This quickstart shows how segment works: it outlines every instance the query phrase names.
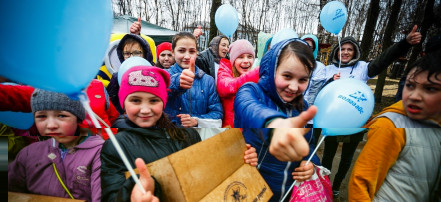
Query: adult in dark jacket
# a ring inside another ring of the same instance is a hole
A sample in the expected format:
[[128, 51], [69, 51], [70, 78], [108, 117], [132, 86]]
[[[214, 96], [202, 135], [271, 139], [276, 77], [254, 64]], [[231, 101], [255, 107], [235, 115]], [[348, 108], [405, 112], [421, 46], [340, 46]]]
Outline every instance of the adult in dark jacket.
[[229, 49], [229, 44], [230, 44], [229, 40], [226, 36], [222, 35], [220, 35], [215, 37], [210, 41], [209, 48], [205, 50], [200, 53], [199, 54], [196, 60], [195, 64], [206, 73], [216, 79], [217, 77], [217, 71], [219, 67], [220, 60], [223, 58], [227, 58], [228, 60], [227, 56]]
[[[330, 55], [332, 64], [325, 67], [324, 69], [327, 81], [325, 85], [335, 80], [342, 78], [354, 78], [366, 82], [380, 73], [384, 70], [395, 60], [399, 57], [406, 54], [412, 45], [419, 43], [421, 39], [421, 34], [415, 30], [417, 29], [416, 24], [412, 30], [404, 39], [388, 48], [371, 62], [360, 61], [361, 53], [360, 47], [355, 39], [351, 37], [346, 37], [341, 40], [341, 68], [338, 68], [340, 62], [339, 55], [339, 48], [337, 43]], [[363, 136], [364, 132], [347, 136], [331, 136], [326, 138], [325, 141], [324, 155], [322, 161], [323, 166], [330, 170], [332, 167], [332, 162], [339, 144], [342, 140], [344, 142], [339, 167], [333, 182], [333, 192], [334, 196], [338, 196], [341, 183], [344, 179], [350, 167], [354, 153]]]

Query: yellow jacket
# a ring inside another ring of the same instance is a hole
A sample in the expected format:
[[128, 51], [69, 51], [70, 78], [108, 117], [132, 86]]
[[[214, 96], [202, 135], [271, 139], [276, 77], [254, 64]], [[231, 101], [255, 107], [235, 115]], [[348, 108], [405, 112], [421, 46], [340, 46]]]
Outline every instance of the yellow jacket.
[[[370, 129], [368, 133], [368, 139], [366, 144], [357, 159], [352, 171], [348, 187], [348, 201], [372, 201], [376, 193], [380, 188], [384, 181], [389, 170], [395, 163], [400, 153], [405, 146], [406, 138], [404, 128], [396, 128], [392, 121], [385, 117], [380, 117], [374, 119], [367, 123], [365, 127]], [[401, 100], [380, 112], [377, 116], [386, 112], [393, 112], [406, 115]]]

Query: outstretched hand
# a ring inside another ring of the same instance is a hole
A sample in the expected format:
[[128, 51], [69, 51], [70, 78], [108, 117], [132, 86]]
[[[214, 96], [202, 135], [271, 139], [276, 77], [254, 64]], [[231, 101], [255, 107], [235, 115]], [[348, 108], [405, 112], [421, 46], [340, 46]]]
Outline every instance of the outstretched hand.
[[414, 26], [412, 30], [406, 37], [407, 42], [411, 45], [415, 45], [421, 42], [422, 35], [421, 34], [418, 30], [417, 32], [417, 25], [414, 25]]
[[192, 57], [190, 60], [190, 66], [188, 69], [184, 69], [181, 74], [180, 77], [180, 87], [184, 89], [189, 89], [192, 87], [195, 75], [195, 57]]
[[267, 126], [274, 129], [272, 139], [269, 148], [269, 152], [274, 156], [281, 161], [298, 161], [300, 160], [309, 153], [309, 145], [303, 136], [311, 129], [303, 128], [307, 123], [310, 120], [314, 117], [317, 111], [317, 107], [312, 106], [306, 111], [302, 112], [299, 116], [291, 118], [285, 119], [276, 119]]
[[139, 179], [142, 185], [142, 189], [144, 189], [146, 193], [142, 193], [138, 185], [135, 185], [135, 186], [132, 191], [131, 197], [131, 201], [150, 202], [159, 202], [159, 199], [153, 195], [155, 187], [154, 188], [155, 183], [148, 170], [147, 169], [145, 162], [140, 158], [135, 159], [135, 164], [140, 174], [140, 179]]
[[130, 33], [134, 34], [139, 35], [141, 30], [141, 20], [142, 19], [138, 18], [138, 21], [133, 22], [130, 28]]

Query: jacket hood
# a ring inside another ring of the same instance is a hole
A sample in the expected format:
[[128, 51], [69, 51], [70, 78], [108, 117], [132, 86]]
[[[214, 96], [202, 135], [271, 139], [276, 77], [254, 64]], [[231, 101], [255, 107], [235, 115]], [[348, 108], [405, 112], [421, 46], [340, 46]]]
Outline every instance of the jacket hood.
[[268, 50], [267, 48], [271, 41], [272, 37], [272, 35], [267, 33], [261, 32], [259, 32], [258, 37], [257, 51], [257, 55], [256, 58], [262, 58], [262, 57]]
[[209, 46], [209, 48], [214, 58], [214, 61], [217, 63], [219, 63], [221, 58], [219, 55], [219, 46], [221, 39], [225, 38], [226, 39], [230, 42], [230, 41], [227, 36], [222, 35], [220, 35], [215, 37], [210, 41]]
[[278, 60], [281, 53], [284, 47], [288, 45], [290, 42], [297, 41], [302, 41], [303, 43], [307, 43], [297, 38], [291, 38], [293, 39], [284, 40], [278, 43], [272, 47], [270, 49], [263, 57], [260, 64], [259, 75], [259, 79], [258, 84], [262, 89], [273, 101], [278, 106], [286, 106], [286, 102], [282, 100], [277, 92], [275, 84], [275, 76]]
[[153, 56], [149, 45], [146, 40], [139, 35], [131, 34], [126, 34], [120, 41], [117, 48], [117, 54], [119, 59], [121, 63], [125, 60], [123, 54], [124, 43], [125, 43], [127, 39], [131, 38], [137, 41], [141, 46], [143, 50], [144, 54], [143, 58], [145, 58], [150, 64], [154, 64], [153, 60]]
[[[341, 40], [341, 45], [346, 44], [344, 43], [349, 43], [353, 44], [354, 48], [354, 55], [352, 59], [352, 60], [345, 64], [341, 64], [341, 67], [346, 67], [355, 65], [360, 59], [361, 56], [361, 52], [360, 47], [357, 41], [352, 37], [346, 37]], [[338, 66], [339, 61], [339, 57], [338, 54], [339, 48], [338, 44], [335, 45], [331, 53], [332, 58], [331, 62], [336, 66]]]
[[318, 44], [318, 39], [315, 35], [310, 34], [306, 35], [305, 35], [300, 38], [304, 40], [307, 39], [312, 39], [314, 41], [315, 47], [313, 52], [314, 58], [315, 59], [316, 59], [319, 47], [318, 48], [319, 42]]
[[376, 116], [383, 114], [387, 112], [392, 112], [407, 116], [405, 111], [403, 105], [402, 101], [399, 101], [395, 103], [394, 104], [387, 107], [382, 110], [384, 111], [382, 111], [378, 114]]
[[[87, 139], [82, 142], [74, 147], [76, 149], [88, 149], [96, 147], [101, 147], [101, 146], [104, 142], [104, 141], [101, 136], [93, 135], [92, 136], [88, 136]], [[59, 143], [52, 138], [52, 146], [56, 148], [60, 147], [59, 146]]]

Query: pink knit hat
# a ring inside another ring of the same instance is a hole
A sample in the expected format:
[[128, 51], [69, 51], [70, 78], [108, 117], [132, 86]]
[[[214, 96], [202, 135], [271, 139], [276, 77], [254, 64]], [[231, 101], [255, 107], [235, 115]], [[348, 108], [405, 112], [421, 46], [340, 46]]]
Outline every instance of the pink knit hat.
[[243, 39], [241, 39], [234, 42], [230, 45], [229, 50], [230, 61], [233, 66], [236, 59], [241, 55], [246, 53], [249, 54], [253, 55], [253, 57], [255, 57], [254, 48], [251, 43], [247, 40]]
[[136, 66], [138, 67], [133, 67], [124, 73], [121, 80], [121, 84], [118, 95], [120, 103], [122, 108], [124, 108], [124, 102], [127, 96], [132, 93], [137, 92], [145, 92], [150, 93], [158, 97], [163, 101], [164, 105], [163, 107], [165, 108], [167, 100], [167, 89], [170, 84], [170, 77], [169, 73], [162, 69], [157, 67], [145, 66]]

